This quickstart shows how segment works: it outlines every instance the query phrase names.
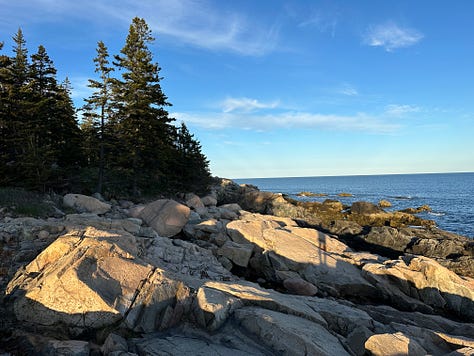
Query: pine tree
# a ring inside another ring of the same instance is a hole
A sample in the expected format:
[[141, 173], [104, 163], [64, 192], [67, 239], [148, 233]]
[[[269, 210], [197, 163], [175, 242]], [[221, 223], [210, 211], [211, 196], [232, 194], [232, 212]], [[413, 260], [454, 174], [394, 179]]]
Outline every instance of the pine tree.
[[96, 191], [102, 193], [104, 179], [105, 153], [106, 147], [108, 142], [106, 128], [109, 120], [112, 114], [111, 102], [112, 102], [111, 80], [110, 73], [114, 70], [109, 65], [109, 56], [107, 48], [103, 42], [99, 40], [97, 48], [97, 56], [93, 60], [96, 65], [95, 72], [100, 76], [100, 81], [89, 79], [89, 87], [96, 91], [86, 100], [86, 104], [83, 108], [85, 120], [83, 126], [83, 132], [86, 139], [85, 142], [88, 146], [89, 154], [89, 162], [96, 160], [91, 157], [96, 156], [95, 151], [97, 140], [99, 145], [98, 166], [98, 178]]
[[130, 27], [125, 46], [121, 49], [121, 55], [115, 56], [116, 64], [119, 69], [123, 70], [122, 79], [114, 81], [114, 94], [117, 111], [116, 131], [122, 148], [119, 164], [132, 182], [131, 187], [133, 194], [138, 195], [140, 187], [163, 184], [167, 173], [167, 166], [172, 146], [172, 139], [175, 129], [170, 123], [174, 120], [169, 117], [165, 107], [170, 105], [160, 86], [159, 68], [158, 64], [154, 63], [152, 54], [148, 46], [154, 41], [149, 28], [145, 21], [140, 18], [134, 18]]

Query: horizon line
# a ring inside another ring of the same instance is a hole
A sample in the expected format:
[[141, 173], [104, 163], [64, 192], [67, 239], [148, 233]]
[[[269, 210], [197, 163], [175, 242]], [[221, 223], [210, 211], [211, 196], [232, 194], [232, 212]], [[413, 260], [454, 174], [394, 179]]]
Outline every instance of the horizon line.
[[319, 175], [297, 176], [284, 176], [262, 177], [256, 177], [226, 178], [232, 180], [240, 180], [263, 179], [279, 179], [302, 178], [312, 178], [335, 177], [349, 177], [372, 176], [407, 175], [415, 175], [434, 174], [432, 175], [439, 174], [470, 174], [474, 173], [474, 171], [452, 171], [448, 172], [425, 172], [403, 173], [378, 173], [356, 174], [349, 174], [331, 175], [333, 174], [327, 175]]

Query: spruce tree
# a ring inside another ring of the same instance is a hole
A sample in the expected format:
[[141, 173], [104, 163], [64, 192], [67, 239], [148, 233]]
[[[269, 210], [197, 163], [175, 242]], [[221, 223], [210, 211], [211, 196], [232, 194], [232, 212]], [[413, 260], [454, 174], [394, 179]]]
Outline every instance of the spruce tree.
[[[0, 185], [11, 184], [11, 174], [9, 171], [9, 166], [11, 159], [11, 154], [9, 142], [11, 135], [11, 127], [9, 127], [10, 102], [9, 91], [12, 84], [11, 59], [7, 56], [0, 53]], [[3, 42], [0, 42], [0, 52], [3, 48]]]
[[28, 79], [28, 51], [26, 47], [26, 42], [23, 33], [20, 27], [16, 34], [13, 38], [15, 44], [13, 48], [14, 56], [12, 59], [12, 64], [11, 68], [14, 80], [14, 84], [16, 89], [18, 89], [25, 85]]
[[31, 56], [30, 79], [28, 84], [29, 104], [29, 111], [27, 129], [23, 134], [26, 139], [26, 145], [22, 160], [22, 169], [27, 175], [27, 186], [44, 189], [51, 186], [66, 186], [73, 167], [79, 163], [80, 157], [79, 143], [80, 133], [75, 116], [75, 111], [70, 95], [70, 84], [67, 79], [63, 86], [57, 83], [56, 75], [57, 71], [44, 46], [40, 45], [37, 52]]
[[55, 184], [61, 183], [70, 185], [71, 181], [77, 179], [78, 174], [78, 170], [84, 163], [84, 156], [81, 143], [82, 138], [80, 129], [78, 125], [75, 108], [71, 98], [72, 88], [71, 84], [67, 76], [64, 81], [59, 86], [55, 94], [54, 117], [52, 124], [53, 136], [51, 142], [57, 153], [55, 162], [59, 171], [56, 172], [57, 179], [61, 179]]
[[22, 157], [25, 153], [27, 142], [25, 134], [28, 130], [29, 115], [31, 115], [29, 103], [30, 99], [27, 88], [29, 77], [29, 72], [28, 51], [26, 47], [26, 41], [20, 27], [13, 39], [14, 44], [13, 49], [14, 56], [11, 56], [8, 71], [9, 80], [5, 87], [5, 100], [7, 103], [4, 114], [5, 119], [4, 124], [6, 133], [5, 138], [6, 149], [4, 155], [8, 165], [6, 176], [11, 184], [22, 184], [26, 172], [21, 168]]
[[132, 21], [126, 41], [120, 55], [115, 56], [116, 64], [119, 69], [123, 70], [122, 79], [114, 81], [114, 89], [115, 105], [117, 109], [117, 119], [115, 126], [122, 150], [119, 156], [119, 164], [121, 168], [131, 181], [131, 187], [133, 194], [138, 195], [140, 187], [149, 187], [158, 185], [162, 188], [166, 182], [163, 178], [167, 177], [168, 162], [172, 146], [172, 140], [175, 129], [170, 123], [174, 120], [169, 117], [165, 107], [170, 105], [160, 86], [159, 66], [154, 62], [149, 46], [154, 40], [150, 30], [144, 19], [135, 17]]
[[114, 69], [109, 66], [109, 56], [107, 48], [103, 42], [99, 40], [97, 48], [97, 56], [93, 60], [96, 66], [95, 71], [99, 75], [100, 81], [89, 79], [89, 87], [95, 90], [89, 98], [85, 99], [86, 104], [83, 108], [85, 121], [82, 126], [84, 136], [88, 151], [89, 162], [95, 166], [96, 149], [98, 145], [98, 175], [96, 191], [102, 193], [104, 177], [106, 146], [108, 146], [110, 135], [106, 132], [107, 124], [112, 114], [112, 109], [111, 104], [112, 100], [111, 79], [110, 74]]
[[184, 122], [183, 122], [178, 130], [175, 145], [177, 153], [174, 164], [176, 176], [177, 188], [188, 190], [192, 190], [196, 192], [205, 192], [211, 181], [211, 175], [209, 169], [209, 162], [206, 156], [202, 153], [202, 149], [201, 145], [188, 130]]
[[25, 121], [25, 128], [22, 132], [22, 137], [26, 140], [20, 163], [21, 170], [25, 175], [26, 184], [31, 188], [42, 189], [50, 182], [51, 174], [51, 168], [57, 156], [57, 151], [52, 142], [55, 129], [54, 120], [56, 120], [55, 115], [55, 96], [57, 89], [56, 74], [56, 70], [44, 47], [45, 46], [39, 45], [37, 53], [31, 55], [31, 64], [29, 69], [28, 96], [28, 114]]

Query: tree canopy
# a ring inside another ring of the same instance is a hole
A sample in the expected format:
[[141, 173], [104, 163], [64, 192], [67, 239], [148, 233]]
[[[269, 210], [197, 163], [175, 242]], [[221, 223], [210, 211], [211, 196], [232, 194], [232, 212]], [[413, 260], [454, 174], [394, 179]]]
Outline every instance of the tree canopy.
[[[113, 56], [112, 64], [106, 45], [100, 40], [97, 45], [97, 55], [94, 59], [96, 77], [88, 80], [93, 93], [86, 99], [78, 120], [71, 96], [71, 86], [67, 77], [62, 83], [58, 83], [56, 69], [44, 46], [40, 45], [35, 53], [29, 56], [25, 38], [21, 29], [13, 36], [13, 50], [11, 56], [0, 53], [0, 185], [18, 186], [39, 190], [49, 189], [90, 193], [95, 191], [111, 195], [139, 195], [177, 191], [204, 191], [210, 181], [209, 163], [202, 151], [201, 145], [188, 130], [184, 123], [178, 128], [166, 109], [171, 105], [161, 87], [160, 68], [149, 47], [154, 41], [151, 31], [144, 19], [138, 18], [133, 19], [124, 45], [119, 54]], [[0, 41], [0, 52], [4, 46]]]

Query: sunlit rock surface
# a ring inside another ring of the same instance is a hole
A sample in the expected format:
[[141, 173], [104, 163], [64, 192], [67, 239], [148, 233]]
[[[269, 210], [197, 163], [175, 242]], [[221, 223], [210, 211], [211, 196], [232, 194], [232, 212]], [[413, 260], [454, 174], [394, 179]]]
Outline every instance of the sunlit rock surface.
[[[223, 354], [230, 355], [319, 354], [323, 355], [406, 354], [469, 354], [474, 347], [474, 291], [473, 278], [459, 275], [441, 265], [445, 261], [456, 262], [448, 256], [433, 258], [406, 254], [406, 241], [397, 237], [411, 236], [410, 248], [414, 250], [429, 238], [434, 243], [427, 249], [437, 254], [443, 252], [440, 242], [445, 236], [435, 239], [429, 230], [385, 227], [364, 227], [353, 221], [341, 220], [319, 225], [327, 228], [318, 230], [292, 218], [249, 213], [230, 200], [227, 205], [217, 206], [212, 198], [236, 195], [234, 188], [229, 191], [216, 191], [207, 200], [188, 194], [188, 206], [169, 200], [147, 206], [151, 212], [141, 215], [146, 208], [127, 203], [124, 207], [113, 205], [104, 217], [89, 213], [70, 214], [58, 219], [4, 219], [0, 225], [5, 261], [19, 269], [13, 277], [7, 269], [9, 281], [1, 306], [1, 350], [30, 354], [70, 352], [80, 354], [96, 353], [115, 354]], [[382, 256], [348, 244], [348, 238], [371, 234], [373, 239], [376, 231], [391, 234], [391, 245], [400, 255]], [[469, 259], [470, 247], [454, 236], [450, 241], [450, 251], [462, 253], [464, 258]], [[257, 204], [266, 209], [273, 198], [267, 194]], [[341, 208], [337, 203], [327, 202], [326, 212]], [[165, 236], [157, 222], [164, 223], [172, 239]], [[251, 187], [244, 187], [247, 193], [256, 191]]]

